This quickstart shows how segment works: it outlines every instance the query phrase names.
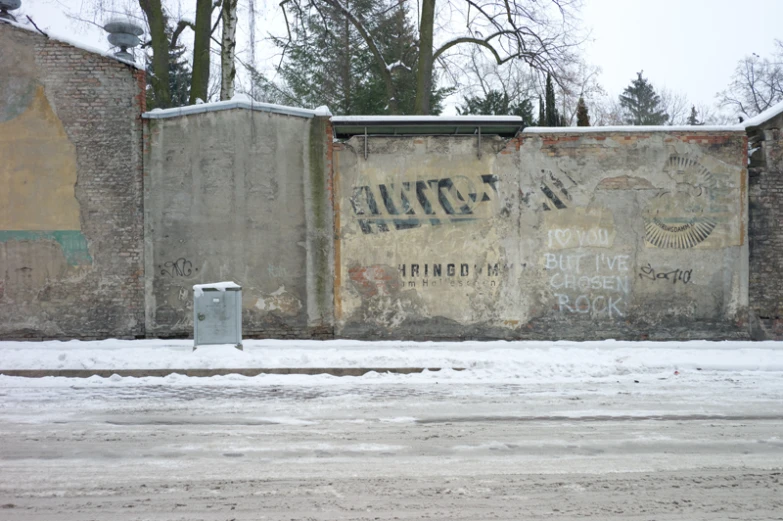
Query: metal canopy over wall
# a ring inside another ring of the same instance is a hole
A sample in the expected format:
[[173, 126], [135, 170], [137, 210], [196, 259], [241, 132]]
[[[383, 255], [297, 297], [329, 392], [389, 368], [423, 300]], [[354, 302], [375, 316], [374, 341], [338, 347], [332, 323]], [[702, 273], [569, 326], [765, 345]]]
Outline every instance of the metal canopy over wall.
[[436, 116], [332, 116], [332, 122], [335, 138], [346, 139], [356, 135], [392, 136], [397, 135], [464, 135], [491, 134], [506, 137], [513, 137], [524, 128], [522, 117], [515, 116], [450, 116], [446, 117]]

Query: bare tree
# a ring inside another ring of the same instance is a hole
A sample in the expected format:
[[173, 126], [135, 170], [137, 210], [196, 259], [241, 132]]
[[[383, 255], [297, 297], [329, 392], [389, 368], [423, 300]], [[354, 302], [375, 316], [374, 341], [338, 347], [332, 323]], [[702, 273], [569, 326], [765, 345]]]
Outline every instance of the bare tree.
[[207, 100], [209, 82], [210, 43], [211, 29], [212, 0], [196, 0], [196, 21], [194, 29], [194, 42], [193, 55], [192, 78], [190, 98], [190, 105], [195, 104], [197, 100]]
[[724, 111], [720, 111], [713, 105], [702, 103], [697, 103], [695, 107], [699, 120], [706, 125], [728, 125], [737, 123], [737, 117], [731, 114], [728, 114]]
[[[160, 0], [139, 0], [139, 5], [143, 12], [146, 19], [150, 36], [150, 46], [152, 50], [152, 75], [150, 83], [155, 94], [155, 98], [161, 107], [168, 107], [170, 103], [169, 56], [169, 49], [173, 48], [166, 33], [167, 18], [165, 14]], [[181, 33], [185, 25], [177, 29], [175, 39]]]
[[235, 56], [236, 44], [237, 8], [237, 0], [223, 0], [222, 10], [221, 67], [221, 86], [220, 99], [223, 100], [231, 99], [234, 94], [234, 82], [236, 74]]
[[[571, 62], [574, 49], [579, 43], [575, 37], [574, 15], [579, 6], [579, 0], [482, 0], [421, 0], [418, 21], [419, 38], [413, 64], [387, 64], [362, 15], [349, 9], [342, 0], [283, 0], [280, 4], [285, 14], [286, 8], [302, 13], [319, 12], [325, 6], [339, 10], [357, 30], [376, 62], [386, 88], [391, 113], [397, 113], [396, 96], [392, 73], [395, 66], [417, 67], [416, 113], [429, 114], [435, 65], [447, 67], [449, 54], [458, 47], [466, 45], [479, 46], [487, 50], [498, 65], [518, 59], [538, 70], [550, 72], [559, 84], [565, 64]], [[411, 11], [416, 6], [410, 1], [408, 7]]]
[[591, 122], [593, 126], [616, 126], [625, 125], [624, 116], [624, 112], [617, 96], [604, 95], [594, 100], [593, 104], [589, 107], [591, 112]]
[[756, 54], [743, 58], [736, 67], [732, 80], [727, 89], [717, 94], [721, 106], [732, 108], [741, 115], [748, 116], [753, 116], [769, 108], [773, 105], [783, 100], [783, 41], [776, 39], [776, 49], [771, 59], [763, 58]]
[[511, 101], [537, 98], [541, 93], [538, 84], [538, 79], [534, 71], [518, 62], [508, 62], [499, 66], [494, 59], [489, 59], [481, 47], [473, 46], [470, 50], [465, 64], [461, 69], [463, 73], [453, 79], [464, 96], [474, 95], [480, 92], [484, 97], [492, 91], [497, 91], [506, 94]]
[[669, 115], [667, 125], [686, 125], [687, 121], [692, 105], [691, 103], [683, 93], [677, 92], [665, 87], [655, 88], [660, 97], [660, 105], [663, 109], [665, 113]]
[[142, 44], [142, 48], [151, 50], [151, 72], [148, 76], [149, 85], [153, 92], [153, 97], [158, 107], [165, 108], [171, 105], [170, 67], [171, 63], [171, 53], [177, 49], [183, 34], [188, 29], [194, 31], [194, 45], [190, 103], [195, 103], [196, 98], [207, 100], [210, 74], [209, 58], [212, 36], [219, 25], [220, 16], [213, 25], [212, 21], [214, 11], [221, 6], [223, 0], [197, 0], [195, 23], [188, 18], [173, 16], [177, 6], [167, 5], [175, 3], [162, 0], [121, 0], [117, 2], [109, 2], [105, 0], [92, 0], [86, 5], [92, 14], [93, 20], [87, 20], [74, 13], [68, 13], [71, 18], [84, 22], [103, 25], [97, 22], [109, 15], [120, 15], [144, 21], [149, 39]]
[[562, 80], [559, 84], [558, 95], [561, 107], [560, 111], [564, 118], [567, 125], [569, 126], [575, 123], [579, 99], [583, 98], [587, 106], [591, 108], [606, 94], [598, 80], [602, 68], [587, 63], [581, 59], [574, 58], [570, 64], [565, 64], [563, 71]]

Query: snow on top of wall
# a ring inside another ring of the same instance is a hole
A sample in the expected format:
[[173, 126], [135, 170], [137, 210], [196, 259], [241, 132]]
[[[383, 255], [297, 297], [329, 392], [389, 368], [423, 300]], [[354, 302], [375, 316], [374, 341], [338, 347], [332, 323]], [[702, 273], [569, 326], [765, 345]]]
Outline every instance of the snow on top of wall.
[[112, 52], [107, 49], [102, 49], [84, 44], [53, 33], [48, 30], [45, 35], [30, 25], [25, 24], [6, 19], [0, 18], [0, 24], [4, 23], [48, 38], [49, 39], [60, 42], [91, 53], [100, 55], [117, 61], [140, 70], [143, 69], [134, 62], [117, 57]]
[[332, 115], [331, 111], [330, 110], [327, 105], [323, 105], [318, 107], [314, 110], [314, 112], [316, 116], [320, 116], [331, 117]]
[[440, 122], [464, 122], [466, 123], [479, 122], [515, 123], [522, 124], [522, 118], [518, 116], [478, 116], [472, 115], [470, 116], [332, 116], [332, 122], [340, 124], [351, 124], [371, 122], [387, 122], [392, 123], [409, 122], [413, 123]]
[[147, 119], [161, 119], [201, 113], [241, 108], [251, 110], [275, 113], [306, 118], [312, 118], [316, 116], [331, 116], [328, 107], [320, 107], [314, 110], [259, 102], [255, 101], [246, 94], [238, 93], [230, 100], [192, 105], [167, 109], [154, 109], [142, 115]]
[[750, 128], [757, 127], [783, 113], [783, 101], [761, 113], [739, 124], [731, 125], [667, 126], [621, 126], [587, 127], [529, 127], [524, 129], [522, 133], [580, 133], [603, 132], [744, 132]]
[[743, 122], [743, 126], [746, 128], [756, 127], [761, 125], [771, 119], [783, 113], [783, 101], [771, 107], [765, 111]]
[[681, 126], [607, 126], [585, 127], [527, 127], [522, 132], [528, 134], [555, 133], [595, 133], [618, 132], [692, 132], [744, 132], [745, 128], [744, 124], [738, 125], [716, 125], [710, 126], [706, 125], [692, 126], [685, 125]]
[[195, 297], [199, 297], [203, 295], [203, 290], [214, 290], [224, 292], [228, 289], [241, 289], [241, 286], [232, 281], [226, 281], [222, 282], [203, 284], [198, 284], [193, 286], [194, 294]]

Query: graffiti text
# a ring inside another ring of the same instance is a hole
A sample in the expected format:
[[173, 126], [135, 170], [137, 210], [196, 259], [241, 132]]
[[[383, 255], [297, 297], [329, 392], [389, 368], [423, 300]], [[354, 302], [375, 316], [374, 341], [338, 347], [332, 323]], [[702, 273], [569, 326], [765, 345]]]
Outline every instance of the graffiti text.
[[489, 202], [497, 191], [498, 177], [493, 175], [481, 175], [477, 180], [464, 176], [456, 176], [439, 179], [412, 181], [354, 187], [350, 200], [354, 213], [358, 217], [361, 230], [364, 234], [416, 228], [424, 224], [437, 225], [456, 222], [473, 221], [479, 218], [475, 211], [482, 203]]

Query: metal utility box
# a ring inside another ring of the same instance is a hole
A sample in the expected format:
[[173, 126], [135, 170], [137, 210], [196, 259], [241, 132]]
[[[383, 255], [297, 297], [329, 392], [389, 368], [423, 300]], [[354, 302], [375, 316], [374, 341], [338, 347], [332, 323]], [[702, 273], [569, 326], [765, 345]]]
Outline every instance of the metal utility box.
[[221, 283], [193, 285], [194, 295], [194, 350], [201, 345], [232, 344], [242, 350], [242, 294], [240, 286], [232, 282], [222, 282]]

